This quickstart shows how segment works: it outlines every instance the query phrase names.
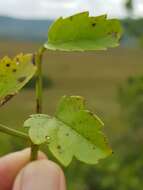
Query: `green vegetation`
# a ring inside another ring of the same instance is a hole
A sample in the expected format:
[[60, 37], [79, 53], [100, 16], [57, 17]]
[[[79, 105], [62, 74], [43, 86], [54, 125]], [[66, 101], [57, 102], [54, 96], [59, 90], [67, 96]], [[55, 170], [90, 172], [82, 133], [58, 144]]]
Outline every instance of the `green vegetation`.
[[29, 54], [25, 55], [21, 54], [21, 55], [16, 56], [13, 60], [8, 57], [4, 57], [0, 62], [0, 79], [1, 77], [0, 84], [0, 106], [1, 106], [11, 99], [32, 77], [35, 73], [36, 71], [36, 67], [32, 62], [32, 55]]
[[[129, 149], [125, 144], [125, 141], [119, 139], [127, 135], [129, 140], [131, 133], [128, 134], [127, 124], [121, 116], [122, 110], [120, 108], [117, 96], [118, 87], [123, 86], [127, 78], [131, 76], [142, 75], [143, 66], [142, 62], [143, 58], [142, 50], [132, 49], [117, 49], [112, 50], [101, 52], [80, 54], [76, 53], [66, 54], [68, 53], [59, 52], [47, 53], [44, 58], [43, 72], [44, 76], [49, 76], [54, 85], [49, 89], [44, 88], [43, 99], [45, 100], [43, 106], [43, 112], [46, 113], [53, 114], [60, 96], [64, 94], [70, 95], [73, 94], [81, 95], [88, 99], [88, 107], [90, 107], [92, 111], [97, 113], [103, 120], [104, 117], [105, 130], [110, 140], [110, 143], [114, 150], [114, 154], [108, 158], [108, 160], [101, 161], [99, 165], [93, 166], [87, 166], [74, 160], [70, 166], [65, 171], [67, 176], [69, 189], [82, 190], [87, 188], [91, 190], [102, 188], [103, 189], [110, 189], [116, 189], [117, 187], [113, 188], [116, 184], [116, 177], [124, 179], [123, 185], [128, 181], [127, 177], [123, 177], [128, 175], [127, 170], [130, 164], [130, 171], [133, 164], [136, 165], [136, 161], [132, 156], [132, 164], [125, 159], [126, 158], [125, 154]], [[21, 121], [24, 121], [27, 117], [33, 113], [33, 108], [35, 104], [33, 97], [34, 93], [33, 90], [28, 90], [24, 89], [24, 90], [4, 106], [0, 110], [0, 117], [1, 123], [23, 130], [21, 125]], [[3, 51], [1, 53], [1, 57], [3, 57], [6, 51], [9, 55], [13, 56], [19, 52], [19, 50], [26, 52], [35, 51], [39, 45], [38, 43], [12, 42], [1, 42], [0, 47]], [[1, 146], [0, 153], [2, 155], [11, 151], [18, 150], [29, 144], [23, 145], [22, 141], [16, 138], [12, 138], [6, 135], [1, 135], [0, 142]], [[139, 163], [134, 175], [138, 179], [139, 171]], [[132, 155], [136, 155], [137, 149], [130, 148]], [[116, 162], [122, 158], [124, 161], [124, 165]], [[134, 145], [137, 147], [142, 142], [138, 142]], [[128, 167], [125, 167], [125, 163], [129, 163]], [[121, 152], [122, 146], [125, 153]], [[16, 48], [10, 49], [11, 45]], [[50, 152], [47, 156], [51, 158]], [[121, 184], [119, 180], [117, 185]], [[138, 190], [138, 187], [134, 188]]]
[[[28, 134], [10, 128], [4, 125], [0, 125], [0, 132], [24, 139], [30, 143], [31, 147], [31, 161], [36, 160], [38, 154], [39, 146], [43, 144], [48, 144], [49, 149], [54, 156], [64, 165], [67, 166], [72, 160], [73, 156], [82, 161], [91, 164], [96, 164], [100, 158], [105, 158], [112, 153], [112, 152], [108, 145], [106, 138], [101, 131], [103, 124], [99, 118], [94, 114], [86, 109], [84, 103], [83, 98], [75, 96], [64, 96], [61, 101], [55, 115], [52, 117], [42, 114], [43, 96], [43, 86], [42, 80], [43, 76], [42, 69], [42, 65], [43, 55], [46, 50], [85, 51], [90, 50], [104, 50], [110, 47], [116, 47], [121, 36], [122, 30], [119, 21], [115, 19], [107, 19], [106, 15], [95, 17], [89, 17], [89, 12], [83, 12], [64, 19], [62, 18], [58, 19], [50, 28], [48, 34], [48, 42], [42, 46], [34, 54], [21, 54], [12, 59], [5, 57], [1, 60], [0, 69], [1, 82], [0, 83], [0, 105], [2, 106], [10, 100], [13, 96], [17, 94], [20, 89], [35, 75], [36, 79], [35, 93], [36, 97], [36, 114], [29, 119], [25, 121], [24, 126], [28, 128]], [[85, 152], [86, 149], [87, 155]]]
[[143, 76], [140, 76], [136, 77], [130, 77], [126, 83], [120, 88], [119, 95], [119, 99], [121, 103], [121, 105], [123, 109], [123, 113], [122, 113], [124, 117], [127, 122], [128, 125], [134, 130], [142, 129], [143, 123], [143, 119], [142, 115], [143, 109], [143, 84], [142, 86], [143, 80]]
[[129, 16], [131, 16], [133, 9], [133, 0], [126, 0], [125, 5], [125, 6], [129, 13]]
[[[111, 140], [111, 145], [115, 153], [107, 159], [102, 161], [97, 166], [88, 166], [74, 159], [69, 167], [65, 169], [65, 171], [68, 181], [68, 190], [92, 190], [96, 189], [101, 190], [142, 190], [143, 185], [142, 180], [142, 158], [143, 160], [142, 148], [143, 144], [142, 139], [142, 102], [142, 80], [143, 82], [142, 74], [143, 66], [142, 62], [143, 58], [142, 50], [136, 49], [117, 49], [115, 50], [110, 50], [107, 52], [98, 52], [94, 53], [90, 52], [84, 54], [59, 52], [49, 52], [44, 56], [43, 74], [45, 78], [48, 76], [54, 85], [49, 88], [50, 89], [44, 88], [43, 97], [44, 101], [43, 106], [43, 112], [53, 115], [55, 109], [60, 96], [66, 93], [70, 99], [72, 94], [75, 94], [85, 96], [88, 100], [88, 106], [103, 119], [104, 117], [105, 130]], [[28, 90], [24, 89], [21, 93], [0, 109], [0, 117], [1, 123], [12, 126], [14, 128], [20, 129], [24, 132], [28, 130], [22, 128], [21, 121], [26, 120], [27, 116], [32, 114], [35, 101], [32, 99], [34, 94], [33, 89]], [[13, 56], [21, 50], [25, 52], [36, 51], [39, 44], [8, 42], [0, 42], [1, 53], [1, 57], [4, 56], [5, 52]], [[16, 150], [28, 145], [21, 140], [7, 136], [3, 134], [0, 139], [1, 148], [0, 153], [2, 155], [7, 152]], [[43, 127], [44, 133], [37, 140], [37, 128], [31, 127], [29, 132], [29, 133], [33, 142], [41, 140], [43, 141], [48, 128], [45, 126]], [[41, 122], [46, 117], [48, 117], [45, 122], [49, 122], [49, 116], [42, 115], [40, 116]], [[47, 145], [40, 148], [47, 152]], [[48, 157], [54, 159], [52, 156], [48, 151]], [[11, 44], [16, 48], [10, 48]], [[31, 129], [35, 132], [30, 133]], [[65, 119], [69, 116], [67, 111], [67, 117]], [[117, 91], [120, 86], [119, 92]], [[33, 121], [36, 122], [37, 118]], [[38, 117], [36, 114], [34, 117]], [[137, 75], [140, 77], [135, 77]], [[70, 131], [71, 134], [72, 127]]]
[[85, 106], [85, 101], [82, 97], [76, 96], [64, 96], [61, 100], [54, 117], [51, 117], [47, 115], [42, 114], [36, 115], [32, 115], [29, 119], [25, 121], [24, 126], [29, 128], [30, 126], [29, 135], [33, 143], [37, 145], [40, 145], [44, 143], [48, 145], [50, 150], [53, 154], [63, 165], [68, 166], [74, 156], [79, 160], [89, 164], [96, 164], [99, 160], [104, 158], [112, 153], [111, 149], [109, 147], [105, 137], [101, 131], [103, 124], [99, 118], [95, 115], [87, 110]]
[[98, 50], [104, 50], [110, 47], [115, 47], [119, 45], [119, 39], [121, 38], [122, 30], [120, 23], [117, 19], [107, 19], [107, 15], [103, 15], [96, 17], [90, 17], [88, 12], [84, 12], [67, 18], [59, 18], [50, 28], [48, 34], [48, 41], [45, 45], [45, 48], [52, 50], [71, 51], [77, 51]]

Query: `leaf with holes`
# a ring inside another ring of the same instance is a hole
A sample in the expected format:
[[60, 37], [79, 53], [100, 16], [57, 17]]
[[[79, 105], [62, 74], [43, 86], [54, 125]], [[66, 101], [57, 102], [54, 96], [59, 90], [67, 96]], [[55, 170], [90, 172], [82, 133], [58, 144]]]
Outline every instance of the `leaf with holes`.
[[53, 154], [63, 165], [67, 166], [72, 160], [74, 155], [78, 160], [85, 162], [89, 164], [96, 164], [99, 160], [104, 158], [111, 154], [111, 150], [103, 133], [102, 132], [103, 123], [97, 116], [93, 114], [85, 108], [85, 103], [83, 97], [73, 96], [64, 96], [61, 101], [54, 117], [49, 117], [51, 116], [41, 114], [33, 115], [27, 120], [25, 121], [24, 126], [26, 127], [30, 127], [29, 131], [29, 135], [33, 143], [39, 145], [46, 142], [50, 150]]
[[19, 91], [32, 77], [35, 73], [36, 69], [36, 67], [33, 63], [33, 58], [32, 54], [27, 54], [25, 55], [21, 54], [12, 59], [8, 57], [4, 57], [4, 58], [0, 60], [0, 106], [1, 106], [5, 103]]
[[120, 37], [122, 33], [122, 29], [119, 21], [115, 19], [107, 19], [107, 15], [103, 15], [95, 17], [89, 17], [89, 13], [88, 12], [84, 12], [69, 17], [67, 18], [60, 18], [52, 24], [52, 25], [49, 30], [48, 35], [48, 41], [45, 45], [45, 48], [52, 50], [74, 51], [96, 50], [104, 50], [110, 47], [114, 47], [118, 46]]

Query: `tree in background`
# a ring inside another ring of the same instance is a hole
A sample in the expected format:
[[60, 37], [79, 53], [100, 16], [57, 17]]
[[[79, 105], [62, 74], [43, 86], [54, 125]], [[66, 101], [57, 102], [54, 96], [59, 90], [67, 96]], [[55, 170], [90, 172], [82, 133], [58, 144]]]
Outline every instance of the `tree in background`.
[[[142, 149], [143, 145], [143, 98], [143, 76], [138, 77], [130, 77], [123, 86], [120, 87], [119, 92], [119, 102], [121, 106], [121, 120], [124, 120], [123, 125], [124, 131], [119, 134], [120, 138], [114, 142], [114, 146], [115, 154], [110, 158], [105, 161], [103, 161], [102, 165], [98, 165], [97, 167], [92, 167], [88, 170], [86, 175], [85, 180], [88, 185], [87, 190], [143, 190], [143, 183], [142, 179], [143, 173], [143, 153]], [[100, 182], [102, 178], [102, 183]], [[95, 175], [92, 174], [97, 174]]]
[[[128, 13], [128, 18], [123, 20], [122, 20], [125, 32], [126, 38], [129, 38], [131, 42], [131, 39], [133, 39], [134, 44], [133, 42], [132, 46], [135, 46], [143, 48], [143, 26], [142, 28], [143, 24], [143, 19], [142, 17], [137, 19], [135, 19], [133, 18], [134, 6], [133, 7], [134, 1], [132, 0], [126, 0], [124, 6], [125, 4], [125, 7]], [[130, 45], [132, 44], [128, 43], [130, 47]]]
[[133, 0], [126, 0], [125, 5], [126, 8], [128, 12], [129, 17], [132, 17], [133, 11]]
[[143, 76], [138, 76], [140, 77], [130, 77], [125, 84], [125, 85], [120, 88], [119, 93], [119, 98], [122, 110], [122, 114], [127, 123], [131, 128], [133, 130], [137, 131], [137, 129], [143, 129]]

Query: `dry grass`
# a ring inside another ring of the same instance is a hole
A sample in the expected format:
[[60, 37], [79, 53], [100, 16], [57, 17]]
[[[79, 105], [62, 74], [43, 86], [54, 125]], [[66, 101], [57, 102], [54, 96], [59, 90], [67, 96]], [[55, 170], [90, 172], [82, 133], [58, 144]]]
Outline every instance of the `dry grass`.
[[[88, 104], [89, 108], [99, 114], [104, 121], [107, 126], [109, 136], [118, 136], [118, 131], [123, 130], [120, 119], [120, 111], [119, 104], [117, 100], [117, 94], [119, 86], [130, 76], [139, 75], [143, 73], [143, 55], [141, 50], [127, 49], [118, 49], [114, 50], [110, 50], [105, 52], [89, 53], [80, 54], [76, 53], [67, 54], [67, 53], [48, 52], [44, 58], [44, 74], [49, 76], [53, 82], [53, 87], [48, 90], [44, 90], [44, 113], [54, 113], [55, 108], [58, 101], [61, 96], [66, 94], [71, 95], [79, 95], [83, 96], [88, 100]], [[0, 119], [1, 123], [7, 124], [13, 127], [21, 127], [23, 122], [30, 114], [34, 112], [35, 103], [34, 100], [34, 91], [29, 91], [23, 90], [20, 94], [16, 96], [13, 100], [0, 109]], [[31, 52], [36, 50], [39, 44], [32, 44], [24, 42], [0, 42], [0, 54], [1, 58], [5, 54], [14, 55], [21, 51], [26, 52]]]

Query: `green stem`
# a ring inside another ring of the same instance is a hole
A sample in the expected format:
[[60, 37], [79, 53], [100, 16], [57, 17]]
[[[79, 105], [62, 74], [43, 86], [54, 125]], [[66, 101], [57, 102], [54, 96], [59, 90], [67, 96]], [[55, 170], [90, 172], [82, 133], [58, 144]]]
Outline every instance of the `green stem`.
[[[43, 91], [42, 84], [42, 62], [43, 54], [45, 50], [45, 48], [43, 47], [39, 49], [35, 56], [35, 62], [37, 67], [36, 80], [36, 113], [42, 113], [42, 89]], [[38, 145], [34, 145], [32, 142], [31, 147], [31, 161], [37, 160], [38, 154], [38, 149], [39, 149]]]
[[16, 130], [8, 127], [4, 125], [0, 124], [0, 132], [10, 135], [25, 139], [26, 140], [30, 140], [27, 134], [24, 133]]
[[46, 49], [42, 47], [42, 48], [39, 49], [36, 55], [36, 61], [35, 59], [37, 68], [36, 81], [36, 113], [42, 113], [42, 62], [43, 54], [45, 50]]
[[38, 151], [39, 147], [38, 145], [34, 145], [32, 142], [31, 147], [31, 161], [37, 160], [38, 155]]

